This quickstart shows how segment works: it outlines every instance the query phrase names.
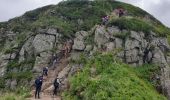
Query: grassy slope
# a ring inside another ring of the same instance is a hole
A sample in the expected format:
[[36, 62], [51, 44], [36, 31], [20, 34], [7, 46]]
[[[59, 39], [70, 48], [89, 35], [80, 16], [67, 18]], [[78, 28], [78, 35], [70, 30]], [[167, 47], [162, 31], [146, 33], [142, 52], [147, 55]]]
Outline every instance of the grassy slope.
[[71, 85], [69, 91], [64, 93], [64, 100], [166, 100], [166, 98], [157, 93], [150, 83], [145, 81], [138, 77], [135, 70], [131, 68], [127, 65], [119, 62], [113, 59], [113, 56], [109, 55], [99, 55], [94, 57], [94, 58], [89, 60], [85, 63], [84, 68], [79, 74], [79, 72], [70, 79], [70, 83]]

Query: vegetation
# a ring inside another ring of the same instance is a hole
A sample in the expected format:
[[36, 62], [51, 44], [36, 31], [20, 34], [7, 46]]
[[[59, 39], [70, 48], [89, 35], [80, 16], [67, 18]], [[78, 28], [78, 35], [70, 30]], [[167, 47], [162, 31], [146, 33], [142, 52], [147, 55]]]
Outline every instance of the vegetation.
[[[96, 0], [92, 1], [86, 0], [67, 0], [69, 1], [64, 1], [60, 3], [56, 6], [52, 5], [43, 7], [44, 8], [39, 8], [35, 10], [27, 12], [21, 17], [16, 18], [9, 21], [7, 25], [5, 24], [7, 23], [1, 23], [0, 26], [3, 25], [7, 28], [13, 30], [14, 32], [33, 31], [41, 27], [42, 28], [53, 27], [57, 28], [60, 33], [64, 34], [65, 37], [72, 37], [76, 31], [85, 30], [90, 30], [93, 26], [97, 24], [101, 24], [101, 18], [109, 14], [115, 9], [119, 8], [123, 8], [127, 10], [129, 15], [134, 16], [143, 17], [148, 16], [153, 20], [159, 23], [157, 20], [146, 12], [137, 7], [132, 6], [128, 4], [123, 3], [111, 0]], [[133, 22], [137, 23], [138, 19]], [[148, 24], [143, 24], [146, 25]]]
[[[22, 16], [0, 24], [0, 30], [4, 28], [7, 30], [13, 31], [17, 33], [16, 41], [19, 46], [18, 48], [11, 48], [14, 46], [5, 49], [5, 54], [8, 54], [12, 52], [17, 49], [20, 49], [23, 44], [28, 36], [30, 30], [33, 34], [37, 34], [37, 29], [42, 28], [44, 29], [49, 28], [56, 28], [59, 33], [63, 34], [63, 38], [68, 38], [73, 37], [76, 32], [81, 30], [88, 31], [97, 24], [101, 24], [102, 20], [101, 19], [102, 17], [110, 14], [114, 9], [121, 8], [125, 9], [132, 18], [126, 17], [116, 18], [110, 21], [106, 26], [118, 26], [121, 30], [125, 29], [129, 32], [121, 32], [113, 35], [116, 37], [122, 38], [122, 39], [126, 38], [131, 30], [138, 31], [144, 31], [146, 36], [151, 31], [155, 32], [159, 36], [167, 36], [170, 43], [170, 29], [163, 25], [153, 17], [146, 12], [137, 7], [132, 6], [128, 4], [123, 3], [112, 0], [96, 0], [92, 1], [88, 0], [68, 0], [62, 2], [55, 6], [51, 5], [31, 11], [27, 12]], [[78, 60], [72, 60], [71, 63], [84, 64], [84, 68], [79, 74], [79, 72], [74, 76], [70, 80], [71, 85], [69, 91], [63, 94], [65, 100], [100, 100], [107, 99], [114, 100], [125, 99], [144, 100], [142, 99], [150, 100], [154, 99], [159, 100], [166, 100], [166, 98], [159, 94], [154, 90], [154, 86], [159, 85], [159, 81], [153, 81], [152, 78], [158, 73], [159, 75], [159, 67], [152, 65], [146, 65], [133, 69], [128, 67], [129, 66], [118, 61], [111, 55], [102, 55], [97, 53], [96, 55], [89, 60], [82, 54]], [[4, 77], [0, 79], [0, 88], [5, 88], [5, 79], [15, 79], [21, 82], [25, 80], [28, 81], [32, 79], [33, 77], [31, 70], [34, 63], [35, 59], [29, 59], [18, 64], [18, 58], [9, 62], [7, 68], [7, 72]], [[24, 97], [28, 96], [28, 90], [23, 87], [19, 87], [15, 92], [18, 94], [6, 94], [1, 98], [4, 100], [19, 100], [19, 99], [23, 100]], [[90, 38], [85, 38], [85, 44], [94, 44], [94, 34], [91, 34]], [[3, 47], [6, 40], [2, 38], [0, 48], [4, 48]], [[149, 16], [150, 22], [145, 21], [143, 17]], [[25, 64], [29, 66], [28, 68], [25, 68]], [[56, 51], [56, 47], [54, 49], [50, 51]]]
[[121, 29], [124, 29], [138, 31], [142, 31], [146, 33], [148, 33], [152, 30], [152, 26], [143, 21], [136, 18], [127, 18], [123, 17], [115, 20], [112, 20], [109, 24], [109, 25], [113, 25], [117, 26]]
[[15, 93], [10, 92], [8, 91], [9, 92], [6, 91], [5, 93], [1, 93], [1, 95], [0, 96], [1, 96], [0, 100], [26, 100], [26, 98], [32, 96], [30, 94], [30, 90], [24, 87], [18, 87], [15, 91]]
[[161, 70], [159, 66], [154, 65], [150, 64], [144, 64], [144, 65], [136, 67], [135, 69], [137, 74], [139, 77], [140, 78], [146, 81], [147, 82], [148, 82], [154, 86], [155, 87], [159, 86], [160, 84], [160, 79], [156, 79], [156, 77], [160, 76], [160, 70]]
[[154, 89], [152, 85], [139, 78], [136, 74], [134, 70], [127, 65], [120, 62], [117, 62], [112, 55], [98, 55], [93, 58], [87, 61], [88, 62], [84, 65], [84, 69], [80, 72], [76, 72], [78, 73], [71, 78], [70, 79], [70, 87], [69, 91], [66, 91], [63, 95], [64, 100], [106, 100], [104, 99], [111, 100], [121, 100], [125, 99], [130, 100], [128, 99], [140, 100], [144, 100], [142, 99], [149, 100], [154, 100], [152, 99], [161, 100], [166, 100], [166, 98], [157, 93]]

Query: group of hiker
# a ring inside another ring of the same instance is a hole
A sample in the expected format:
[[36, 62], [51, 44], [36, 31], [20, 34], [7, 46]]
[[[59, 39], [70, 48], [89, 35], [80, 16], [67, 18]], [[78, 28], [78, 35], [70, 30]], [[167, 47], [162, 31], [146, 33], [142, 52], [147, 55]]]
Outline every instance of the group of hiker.
[[[119, 17], [121, 17], [127, 14], [127, 11], [122, 8], [118, 8], [114, 10], [113, 13]], [[109, 15], [102, 17], [102, 24], [105, 25], [106, 25], [109, 20], [111, 16], [107, 16]]]
[[[36, 89], [35, 94], [35, 98], [37, 98], [37, 95], [39, 99], [40, 97], [40, 93], [44, 78], [43, 80], [44, 75], [45, 76], [48, 77], [48, 67], [44, 67], [43, 70], [42, 75], [38, 77], [35, 81], [35, 85]], [[62, 54], [62, 58], [64, 56], [66, 58], [70, 52], [72, 48], [71, 48], [73, 44], [73, 41], [72, 40], [68, 40], [70, 41], [65, 42], [62, 49], [61, 48], [60, 54]], [[59, 78], [55, 78], [55, 79], [53, 83], [54, 88], [53, 92], [53, 95], [56, 95], [57, 93], [57, 89], [58, 91], [59, 86], [61, 83]], [[126, 11], [122, 8], [117, 8], [119, 9], [115, 9], [114, 12], [118, 17], [123, 17], [121, 16], [125, 15]], [[55, 70], [55, 66], [57, 62], [58, 62], [60, 58], [58, 57], [56, 57], [58, 56], [54, 54], [52, 58], [53, 63], [52, 61], [53, 70], [54, 68]], [[102, 18], [102, 24], [105, 25], [106, 25], [110, 18], [110, 16], [105, 16], [103, 17]]]
[[[40, 96], [41, 89], [44, 79], [43, 77], [45, 76], [48, 77], [48, 67], [44, 67], [43, 70], [43, 72], [42, 76], [38, 77], [35, 81], [35, 90], [36, 88], [35, 94], [35, 98], [38, 98], [39, 100]], [[59, 88], [60, 83], [61, 84], [60, 80], [57, 76], [57, 79], [56, 77], [53, 83], [54, 88], [53, 92], [53, 96], [56, 95], [57, 95], [57, 91]]]
[[[70, 40], [70, 41], [65, 42], [59, 54], [60, 54], [62, 55], [58, 55], [54, 54], [52, 57], [52, 65], [53, 71], [56, 67], [56, 65], [63, 56], [66, 58], [70, 52], [72, 48], [71, 48], [73, 44], [73, 41]], [[48, 79], [48, 67], [44, 67], [42, 73], [42, 75], [38, 77], [37, 78], [35, 81], [35, 87], [36, 89], [35, 94], [35, 98], [40, 98], [40, 94], [42, 85], [44, 80], [43, 78], [45, 75]], [[55, 78], [53, 84], [54, 88], [53, 92], [53, 96], [58, 94], [57, 93], [57, 92], [59, 88], [59, 86], [61, 83], [59, 78], [57, 77], [59, 76], [55, 76], [58, 78]]]

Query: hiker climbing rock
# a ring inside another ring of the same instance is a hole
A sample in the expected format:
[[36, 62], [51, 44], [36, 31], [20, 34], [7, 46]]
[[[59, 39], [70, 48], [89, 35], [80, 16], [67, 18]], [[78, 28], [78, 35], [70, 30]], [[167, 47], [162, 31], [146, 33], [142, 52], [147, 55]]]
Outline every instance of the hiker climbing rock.
[[48, 67], [44, 67], [43, 70], [43, 76], [48, 76]]
[[53, 96], [58, 94], [57, 93], [57, 92], [59, 88], [59, 86], [61, 83], [59, 78], [56, 78], [54, 81], [53, 86], [54, 84]]
[[109, 16], [106, 16], [102, 18], [102, 24], [105, 25], [106, 25], [109, 20]]
[[68, 40], [70, 41], [65, 42], [61, 51], [60, 50], [61, 55], [62, 53], [65, 58], [66, 58], [71, 51], [73, 43], [72, 40]]
[[55, 69], [56, 67], [56, 65], [58, 61], [58, 59], [55, 59], [53, 62], [52, 68]]
[[35, 85], [36, 89], [35, 93], [35, 97], [36, 99], [38, 94], [38, 98], [40, 98], [40, 94], [41, 88], [43, 81], [43, 76], [38, 77], [35, 81]]
[[118, 16], [121, 17], [124, 15], [125, 15], [125, 10], [123, 8], [119, 8], [118, 11]]

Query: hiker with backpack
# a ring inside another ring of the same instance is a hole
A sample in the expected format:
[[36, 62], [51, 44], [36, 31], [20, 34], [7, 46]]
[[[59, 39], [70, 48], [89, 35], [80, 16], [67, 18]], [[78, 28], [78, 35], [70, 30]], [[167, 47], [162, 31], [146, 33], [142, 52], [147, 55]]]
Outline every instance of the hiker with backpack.
[[43, 70], [43, 75], [48, 76], [48, 67], [44, 67]]
[[57, 93], [57, 92], [59, 88], [59, 86], [61, 83], [59, 78], [55, 78], [53, 85], [54, 85], [53, 96], [58, 94]]
[[35, 94], [35, 100], [37, 97], [38, 94], [38, 99], [40, 99], [40, 94], [41, 88], [43, 81], [43, 76], [38, 77], [35, 81], [35, 85], [36, 89]]

